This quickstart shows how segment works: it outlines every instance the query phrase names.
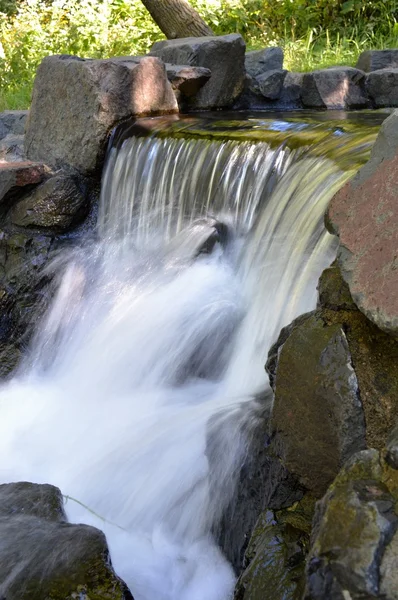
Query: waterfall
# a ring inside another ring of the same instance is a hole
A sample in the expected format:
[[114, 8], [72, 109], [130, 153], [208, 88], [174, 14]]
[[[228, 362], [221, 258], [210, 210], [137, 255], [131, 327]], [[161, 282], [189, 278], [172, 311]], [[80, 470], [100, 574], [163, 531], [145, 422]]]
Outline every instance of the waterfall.
[[122, 147], [110, 150], [103, 179], [96, 240], [89, 240], [53, 261], [57, 288], [50, 308], [34, 337], [31, 354], [17, 375], [0, 390], [0, 482], [24, 480], [57, 485], [69, 499], [65, 507], [71, 521], [88, 523], [105, 530], [115, 570], [128, 584], [136, 600], [228, 600], [236, 577], [210, 533], [233, 491], [234, 476], [246, 444], [238, 426], [227, 431], [225, 448], [217, 456], [217, 481], [212, 483], [207, 448], [209, 425], [217, 426], [217, 415], [237, 413], [240, 419], [250, 418], [241, 408], [268, 387], [264, 366], [268, 350], [283, 325], [315, 306], [317, 278], [334, 257], [335, 241], [323, 228], [323, 215], [333, 193], [352, 175], [355, 164], [344, 171], [336, 161], [301, 149], [271, 148], [266, 142], [147, 137], [126, 139]]

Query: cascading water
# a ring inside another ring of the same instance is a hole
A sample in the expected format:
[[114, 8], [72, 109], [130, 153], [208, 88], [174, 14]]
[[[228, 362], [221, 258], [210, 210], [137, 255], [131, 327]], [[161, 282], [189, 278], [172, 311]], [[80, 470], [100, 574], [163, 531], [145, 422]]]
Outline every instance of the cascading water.
[[234, 586], [235, 575], [210, 533], [233, 492], [233, 480], [247, 446], [238, 426], [229, 430], [217, 453], [217, 481], [211, 480], [207, 444], [209, 428], [217, 426], [216, 415], [239, 413], [239, 419], [250, 419], [240, 407], [268, 387], [263, 362], [281, 327], [314, 306], [318, 274], [333, 258], [336, 243], [323, 227], [323, 214], [332, 195], [353, 172], [341, 169], [335, 161], [300, 150], [272, 149], [265, 142], [215, 141], [150, 137], [128, 139], [119, 150], [111, 150], [104, 175], [98, 222], [98, 239], [81, 245], [54, 263], [58, 284], [52, 305], [34, 339], [31, 355], [16, 377], [1, 390], [0, 448], [0, 481], [26, 480], [56, 484], [70, 498], [66, 507], [71, 520], [95, 525], [106, 532], [116, 572], [127, 582], [136, 600], [227, 600]]

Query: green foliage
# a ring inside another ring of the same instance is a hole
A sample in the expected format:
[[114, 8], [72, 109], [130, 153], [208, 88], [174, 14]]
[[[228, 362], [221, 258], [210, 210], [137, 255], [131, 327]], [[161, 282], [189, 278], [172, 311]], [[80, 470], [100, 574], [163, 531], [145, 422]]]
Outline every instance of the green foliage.
[[[29, 103], [30, 92], [36, 68], [45, 55], [62, 53], [91, 57], [106, 57], [120, 55], [146, 53], [154, 42], [163, 36], [150, 17], [140, 0], [0, 0], [0, 109], [26, 107]], [[283, 45], [285, 52], [285, 67], [294, 70], [308, 70], [333, 64], [354, 64], [359, 53], [364, 49], [398, 46], [398, 0], [190, 0], [192, 4], [217, 34], [236, 32], [243, 34], [249, 48], [258, 48], [270, 45]]]

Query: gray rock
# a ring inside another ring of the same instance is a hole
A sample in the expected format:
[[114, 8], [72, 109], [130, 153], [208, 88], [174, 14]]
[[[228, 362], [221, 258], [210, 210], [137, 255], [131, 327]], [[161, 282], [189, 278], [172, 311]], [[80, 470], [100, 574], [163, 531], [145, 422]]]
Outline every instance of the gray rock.
[[329, 230], [338, 235], [340, 243], [338, 254], [338, 260], [342, 274], [349, 287], [354, 301], [363, 313], [380, 328], [398, 337], [398, 297], [396, 293], [398, 282], [397, 257], [396, 249], [398, 245], [398, 225], [396, 195], [398, 183], [398, 111], [396, 111], [384, 121], [373, 149], [370, 160], [333, 198], [328, 208], [327, 223]]
[[[208, 426], [206, 450], [210, 468], [210, 485], [212, 502], [210, 513], [215, 515], [218, 525], [214, 528], [213, 533], [224, 553], [239, 575], [244, 567], [244, 554], [255, 525], [261, 514], [268, 507], [275, 510], [290, 506], [302, 498], [304, 493], [303, 488], [282, 464], [275, 452], [269, 436], [269, 419], [271, 408], [272, 394], [268, 392], [253, 401], [244, 403], [240, 411], [227, 415], [220, 414], [211, 421]], [[225, 481], [225, 472], [219, 467], [223, 464], [220, 459], [227, 452], [241, 467], [235, 471], [235, 479]], [[226, 498], [229, 502], [225, 507]], [[236, 432], [231, 437], [231, 431]]]
[[254, 81], [254, 86], [265, 98], [270, 100], [274, 100], [279, 98], [281, 94], [285, 78], [287, 74], [287, 70], [273, 70], [260, 74]]
[[70, 229], [82, 220], [86, 216], [88, 209], [88, 197], [84, 181], [76, 176], [61, 173], [52, 177], [36, 188], [29, 195], [24, 197], [11, 208], [10, 217], [13, 224], [23, 227], [50, 229], [55, 232], [63, 232]]
[[270, 47], [262, 50], [247, 52], [245, 56], [245, 65], [246, 73], [255, 78], [267, 71], [276, 70], [281, 70], [283, 67], [283, 63], [284, 57], [282, 48], [278, 47]]
[[246, 76], [244, 91], [234, 105], [234, 110], [256, 110], [271, 109], [275, 110], [298, 109], [302, 108], [301, 96], [302, 84], [304, 73], [287, 72], [284, 78], [283, 85], [278, 97], [275, 101], [263, 96], [255, 79], [249, 75]]
[[279, 100], [278, 104], [284, 107], [289, 108], [300, 108], [302, 105], [301, 99], [304, 74], [302, 73], [291, 72], [287, 72], [285, 79], [284, 79], [282, 91]]
[[43, 598], [59, 599], [88, 597], [101, 599], [132, 600], [132, 596], [127, 587], [115, 574], [112, 567], [104, 534], [95, 528], [84, 525], [74, 525], [66, 523], [61, 493], [59, 489], [49, 485], [40, 485], [22, 482], [0, 486], [0, 534], [2, 542], [0, 548], [0, 595], [8, 600], [43, 600]]
[[0, 517], [11, 517], [16, 514], [28, 515], [60, 523], [67, 521], [63, 505], [63, 498], [60, 490], [56, 487], [46, 484], [41, 485], [28, 482], [18, 482], [0, 485]]
[[4, 138], [0, 140], [0, 161], [15, 162], [24, 161], [24, 136], [19, 134], [7, 134]]
[[195, 97], [191, 99], [190, 106], [197, 109], [223, 108], [231, 106], [242, 91], [245, 77], [244, 63], [245, 45], [242, 36], [235, 34], [223, 36], [213, 36], [168, 40], [155, 43], [151, 50], [150, 55], [160, 57], [164, 62], [179, 65], [186, 65], [209, 68], [211, 72], [211, 76], [209, 80], [199, 91]]
[[26, 186], [36, 185], [45, 179], [48, 173], [48, 169], [42, 164], [29, 161], [25, 161], [21, 162], [8, 162], [0, 163], [0, 202], [4, 201], [4, 200], [8, 194], [18, 188], [22, 188]]
[[388, 477], [381, 455], [374, 450], [367, 450], [352, 457], [338, 476], [324, 497], [317, 505], [313, 523], [312, 542], [308, 560], [307, 575], [307, 592], [305, 596], [306, 600], [342, 599], [349, 598], [356, 600], [371, 597], [392, 599], [393, 597], [380, 595], [380, 568], [383, 556], [387, 556], [381, 571], [385, 575], [383, 585], [384, 589], [388, 589], [394, 581], [394, 573], [387, 573], [387, 565], [396, 560], [395, 543], [389, 546], [398, 527], [398, 518], [395, 512], [396, 496], [396, 483]]
[[385, 550], [380, 567], [380, 595], [388, 600], [398, 600], [398, 532], [396, 532]]
[[182, 96], [189, 97], [195, 96], [199, 90], [211, 77], [211, 72], [209, 69], [202, 67], [197, 67], [182, 65], [176, 65], [166, 64], [166, 68], [167, 76], [174, 90], [179, 92]]
[[387, 68], [398, 68], [398, 49], [389, 49], [387, 50], [369, 50], [361, 53], [357, 62], [356, 68], [366, 72], [376, 71], [377, 70]]
[[376, 108], [385, 107], [398, 107], [398, 67], [396, 68], [388, 68], [371, 72], [367, 77], [366, 84], [368, 92], [373, 101]]
[[386, 446], [387, 453], [386, 454], [386, 460], [394, 469], [398, 469], [398, 424], [392, 430], [388, 438]]
[[0, 139], [1, 139], [10, 134], [18, 135], [22, 135], [24, 134], [26, 119], [27, 119], [28, 111], [26, 110], [11, 110], [0, 113]]
[[178, 108], [174, 94], [161, 61], [154, 57], [123, 57], [118, 59], [96, 60], [82, 60], [75, 57], [51, 56], [43, 59], [38, 69], [34, 85], [31, 108], [27, 122], [25, 144], [26, 154], [31, 160], [40, 161], [55, 167], [70, 165], [82, 173], [89, 173], [100, 167], [104, 155], [106, 142], [109, 132], [119, 121], [135, 115], [146, 115], [176, 112]]
[[302, 90], [302, 100], [305, 107], [314, 108], [342, 109], [349, 108], [362, 108], [368, 106], [369, 101], [365, 87], [365, 80], [366, 76], [364, 72], [354, 68], [348, 67], [337, 67], [333, 68], [319, 70], [304, 74]]
[[[357, 378], [351, 362], [351, 356], [346, 336], [340, 323], [327, 326], [319, 315], [314, 313], [299, 321], [298, 325], [293, 323], [290, 333], [283, 344], [278, 340], [274, 406], [271, 420], [272, 430], [277, 437], [280, 455], [285, 466], [303, 485], [317, 496], [322, 495], [338, 472], [345, 460], [354, 453], [366, 447], [364, 413], [359, 394]], [[287, 332], [282, 332], [283, 340]]]

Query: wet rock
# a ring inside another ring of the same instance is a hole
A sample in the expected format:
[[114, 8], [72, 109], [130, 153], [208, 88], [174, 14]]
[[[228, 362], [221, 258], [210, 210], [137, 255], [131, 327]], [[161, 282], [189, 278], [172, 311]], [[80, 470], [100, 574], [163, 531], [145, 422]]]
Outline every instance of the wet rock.
[[274, 100], [280, 97], [282, 90], [284, 81], [287, 74], [287, 70], [278, 70], [274, 70], [263, 73], [257, 77], [252, 84], [252, 89], [257, 92], [261, 93], [265, 98], [270, 100]]
[[336, 264], [333, 264], [332, 266], [324, 270], [320, 277], [317, 288], [318, 292], [318, 306], [335, 311], [340, 310], [358, 310], [352, 299], [348, 286], [341, 276], [341, 272]]
[[22, 162], [0, 162], [0, 202], [2, 202], [8, 193], [15, 190], [15, 188], [21, 188], [26, 186], [35, 185], [41, 182], [46, 176], [48, 172], [45, 165], [28, 161], [24, 161]]
[[231, 106], [242, 91], [245, 77], [244, 63], [245, 57], [245, 44], [242, 37], [236, 33], [224, 36], [209, 36], [194, 38], [186, 38], [162, 41], [155, 43], [151, 50], [150, 55], [159, 57], [166, 63], [177, 65], [188, 65], [198, 67], [204, 67], [211, 70], [211, 77], [190, 102], [190, 108], [201, 109], [222, 108]]
[[[282, 330], [278, 340], [270, 350], [267, 368], [271, 382], [276, 391], [279, 374], [277, 367], [279, 356], [284, 350], [284, 345], [294, 329], [303, 330], [302, 336], [306, 336], [306, 323], [311, 316], [318, 325], [321, 339], [328, 327], [338, 327], [344, 332], [358, 385], [358, 391], [365, 415], [366, 429], [366, 442], [369, 447], [383, 449], [392, 428], [398, 420], [398, 340], [383, 332], [364, 316], [351, 301], [346, 285], [337, 266], [335, 265], [323, 272], [318, 286], [319, 292], [318, 311], [301, 316], [290, 325]], [[314, 372], [314, 382], [308, 381], [307, 397], [312, 399], [317, 380]], [[285, 412], [289, 413], [291, 399], [286, 395]], [[332, 371], [328, 387], [332, 388], [334, 384]], [[298, 360], [303, 366], [305, 359], [305, 355]], [[292, 382], [292, 391], [297, 386]], [[308, 354], [313, 351], [309, 347]]]
[[16, 514], [21, 514], [28, 515], [56, 522], [66, 522], [66, 517], [63, 505], [63, 498], [60, 490], [56, 487], [46, 484], [36, 484], [28, 482], [19, 482], [0, 485], [0, 517], [11, 517]]
[[305, 587], [305, 558], [309, 540], [314, 501], [305, 497], [301, 502], [295, 505], [290, 509], [277, 512], [267, 511], [261, 515], [254, 529], [245, 557], [245, 569], [237, 583], [234, 600], [262, 600], [267, 597], [276, 600], [301, 600]]
[[23, 135], [25, 127], [28, 111], [26, 110], [9, 110], [0, 113], [0, 140], [10, 134], [17, 135]]
[[99, 600], [132, 600], [132, 596], [124, 582], [117, 577], [113, 570], [106, 541], [104, 534], [95, 528], [84, 525], [73, 525], [66, 522], [60, 490], [50, 485], [40, 485], [22, 482], [0, 486], [0, 533], [2, 542], [0, 549], [0, 595], [8, 600], [42, 600], [47, 597], [56, 600], [63, 600], [67, 598], [95, 598]]
[[367, 76], [366, 83], [368, 92], [373, 101], [376, 108], [385, 107], [398, 107], [398, 64], [396, 68], [391, 68], [374, 71]]
[[13, 224], [23, 227], [44, 229], [48, 229], [54, 232], [63, 232], [70, 229], [84, 218], [88, 211], [88, 196], [85, 183], [82, 178], [62, 173], [52, 177], [36, 188], [27, 196], [23, 197], [11, 210], [10, 217]]
[[334, 67], [332, 68], [319, 70], [304, 74], [302, 90], [302, 101], [305, 107], [314, 108], [342, 109], [349, 108], [363, 108], [367, 106], [369, 102], [365, 86], [365, 81], [366, 77], [364, 72], [354, 68], [348, 67]]
[[358, 382], [352, 364], [352, 360], [346, 336], [341, 325], [336, 323], [327, 326], [319, 314], [315, 313], [300, 321], [298, 326], [293, 326], [286, 340], [278, 345], [278, 355], [274, 385], [275, 397], [271, 422], [273, 431], [278, 440], [280, 456], [287, 469], [299, 478], [301, 483], [319, 497], [326, 489], [338, 472], [345, 460], [355, 452], [365, 447], [365, 424], [363, 408], [359, 395]]
[[366, 72], [374, 71], [386, 68], [398, 68], [398, 49], [390, 49], [386, 50], [369, 50], [361, 53], [357, 62], [356, 68]]
[[26, 127], [25, 149], [27, 157], [32, 160], [45, 162], [54, 167], [69, 165], [82, 173], [87, 173], [99, 168], [104, 155], [107, 137], [112, 127], [122, 120], [135, 115], [144, 115], [176, 112], [178, 108], [174, 94], [166, 75], [165, 67], [160, 60], [154, 57], [125, 57], [102, 60], [85, 60], [63, 55], [44, 58], [38, 69], [34, 85], [31, 108]]
[[[287, 470], [275, 454], [269, 433], [269, 422], [272, 396], [270, 392], [250, 402], [245, 402], [241, 409], [233, 414], [219, 415], [210, 422], [208, 429], [206, 453], [209, 461], [212, 505], [209, 512], [217, 517], [213, 533], [224, 553], [239, 575], [245, 567], [244, 555], [255, 525], [261, 514], [267, 507], [276, 510], [292, 505], [303, 497], [304, 489]], [[222, 463], [220, 456], [225, 456], [226, 451], [231, 460], [241, 465], [234, 478], [225, 481], [224, 471], [219, 468]], [[230, 500], [225, 507], [225, 499]], [[219, 493], [221, 489], [221, 499]]]
[[398, 111], [395, 111], [383, 124], [373, 149], [370, 160], [334, 197], [329, 206], [326, 222], [329, 230], [339, 236], [338, 263], [355, 303], [365, 315], [383, 330], [398, 336], [398, 269], [397, 249], [398, 245], [398, 208], [396, 200], [396, 191], [398, 184]]
[[394, 540], [398, 525], [398, 518], [395, 511], [396, 497], [396, 481], [392, 479], [382, 458], [374, 449], [353, 456], [333, 483], [325, 496], [317, 505], [313, 524], [312, 543], [308, 559], [307, 576], [307, 591], [305, 598], [309, 600], [339, 599], [343, 600], [348, 597], [354, 600], [370, 597], [383, 598], [391, 598], [395, 596], [383, 596], [380, 586], [380, 575], [382, 574], [382, 585], [385, 591], [392, 584], [393, 574], [387, 573], [387, 565], [393, 563], [396, 558]]
[[24, 136], [22, 135], [9, 134], [0, 140], [0, 161], [16, 162], [24, 160]]
[[211, 78], [211, 70], [203, 67], [197, 67], [182, 65], [176, 65], [166, 64], [166, 68], [167, 76], [174, 90], [182, 96], [189, 98], [195, 95], [204, 84]]
[[247, 74], [255, 78], [264, 73], [273, 70], [279, 70], [283, 69], [283, 62], [284, 58], [283, 49], [279, 47], [271, 47], [260, 50], [248, 52], [245, 55], [245, 69]]

